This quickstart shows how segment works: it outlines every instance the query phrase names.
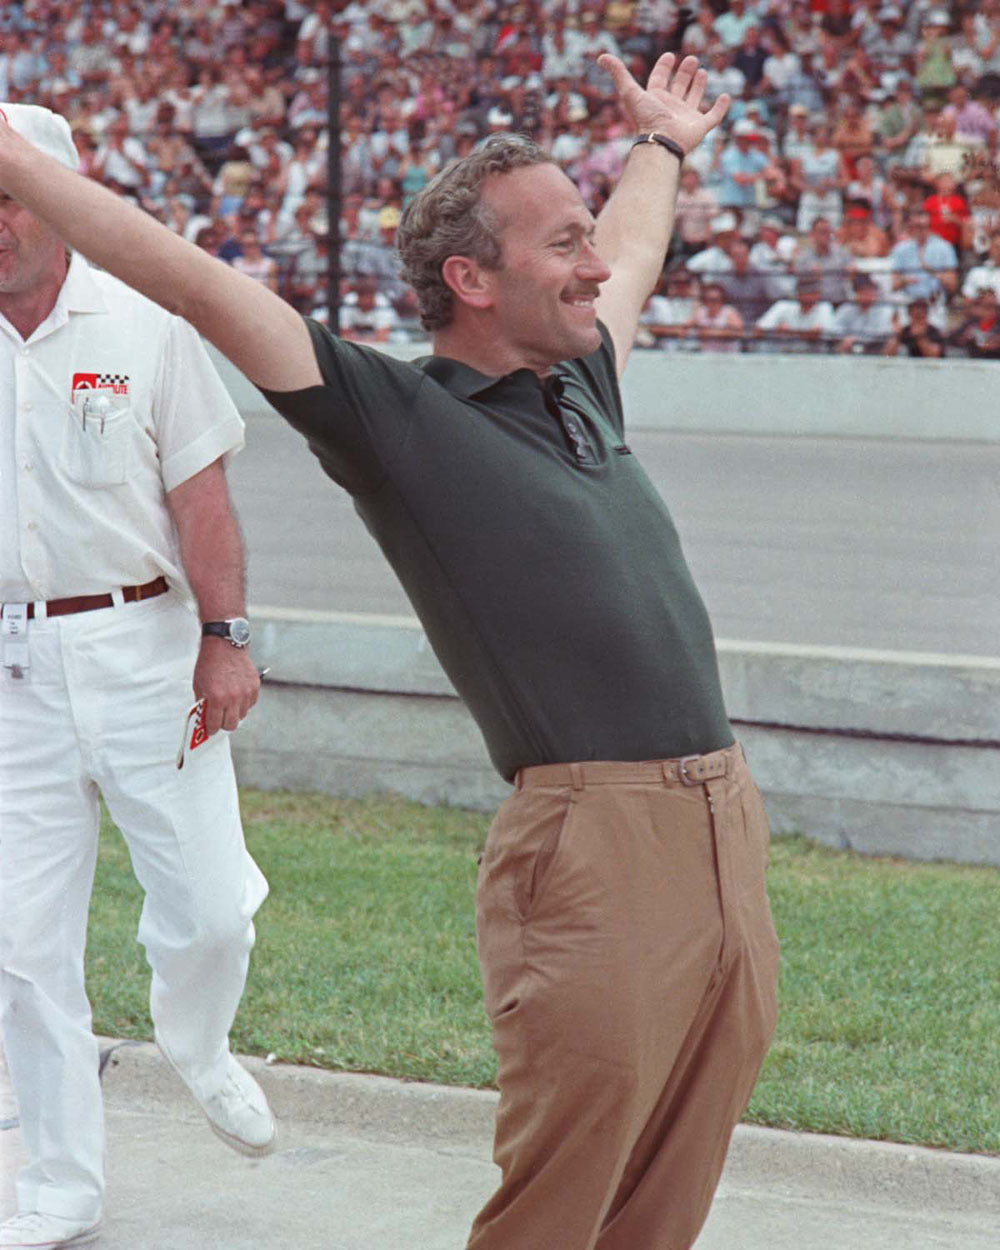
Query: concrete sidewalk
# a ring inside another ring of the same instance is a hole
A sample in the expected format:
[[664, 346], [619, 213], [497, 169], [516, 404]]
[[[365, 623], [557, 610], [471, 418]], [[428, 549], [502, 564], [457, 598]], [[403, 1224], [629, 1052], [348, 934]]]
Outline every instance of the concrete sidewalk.
[[[248, 1161], [225, 1149], [208, 1130], [199, 1111], [151, 1045], [125, 1044], [115, 1050], [105, 1076], [109, 1147], [109, 1188], [102, 1250], [359, 1250], [461, 1250], [472, 1218], [497, 1181], [489, 1156], [496, 1095], [246, 1060], [267, 1091], [280, 1122], [279, 1149], [263, 1162]], [[891, 1145], [743, 1127], [737, 1130], [723, 1182], [696, 1250], [996, 1250], [1000, 1243], [1000, 1160]], [[18, 1130], [0, 1127], [0, 1213], [12, 1209], [12, 1178], [21, 1152]], [[0, 1126], [12, 1119], [13, 1103], [0, 1073]]]

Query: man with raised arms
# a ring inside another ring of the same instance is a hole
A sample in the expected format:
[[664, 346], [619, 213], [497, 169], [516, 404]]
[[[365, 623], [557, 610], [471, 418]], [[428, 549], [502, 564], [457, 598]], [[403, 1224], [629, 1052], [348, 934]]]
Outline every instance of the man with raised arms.
[[543, 151], [521, 136], [497, 136], [441, 173], [408, 207], [399, 230], [399, 250], [433, 341], [433, 356], [409, 364], [339, 340], [252, 282], [208, 258], [114, 197], [46, 161], [9, 131], [0, 132], [0, 185], [92, 259], [191, 322], [253, 380], [308, 441], [327, 473], [345, 488], [399, 576], [440, 660], [482, 730], [497, 769], [515, 785], [488, 834], [477, 892], [478, 943], [501, 1088], [495, 1148], [502, 1183], [473, 1224], [469, 1250], [678, 1250], [692, 1245], [707, 1214], [734, 1126], [746, 1105], [774, 1026], [777, 945], [765, 894], [767, 819], [723, 707], [711, 629], [667, 511], [626, 444], [619, 385], [645, 299], [658, 281], [670, 236], [681, 161], [723, 117], [727, 98], [702, 111], [705, 75], [695, 60], [666, 54], [643, 89], [613, 55], [600, 58], [637, 137], [621, 180], [596, 222], [569, 179]]

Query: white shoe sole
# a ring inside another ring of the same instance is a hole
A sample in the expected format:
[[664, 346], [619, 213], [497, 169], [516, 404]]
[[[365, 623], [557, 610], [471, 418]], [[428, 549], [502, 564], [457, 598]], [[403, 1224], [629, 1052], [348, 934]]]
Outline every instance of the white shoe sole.
[[272, 1153], [275, 1149], [277, 1138], [276, 1128], [268, 1142], [258, 1145], [247, 1142], [228, 1133], [206, 1115], [206, 1120], [213, 1133], [230, 1148], [249, 1158], [262, 1158]]
[[71, 1250], [76, 1247], [94, 1243], [99, 1239], [101, 1228], [100, 1223], [68, 1239], [56, 1241], [40, 1242], [18, 1242], [5, 1244], [0, 1250]]

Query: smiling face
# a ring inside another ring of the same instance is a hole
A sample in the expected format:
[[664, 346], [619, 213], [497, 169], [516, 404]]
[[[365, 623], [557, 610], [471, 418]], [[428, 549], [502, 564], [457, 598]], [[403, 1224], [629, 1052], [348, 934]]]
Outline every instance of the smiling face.
[[502, 263], [498, 269], [482, 271], [488, 289], [495, 328], [508, 354], [522, 366], [542, 373], [558, 361], [593, 352], [600, 344], [595, 305], [600, 286], [611, 274], [593, 247], [594, 220], [573, 183], [554, 165], [546, 162], [488, 178], [481, 199], [498, 221]]

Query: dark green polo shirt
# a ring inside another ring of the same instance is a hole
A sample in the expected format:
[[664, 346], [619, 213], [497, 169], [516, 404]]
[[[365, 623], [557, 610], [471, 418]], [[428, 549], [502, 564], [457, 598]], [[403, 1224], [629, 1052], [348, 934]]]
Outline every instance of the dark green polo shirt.
[[622, 409], [610, 339], [602, 326], [603, 346], [588, 357], [562, 363], [543, 381], [526, 369], [495, 379], [453, 360], [434, 356], [410, 364], [331, 336], [325, 328], [309, 323], [324, 386], [266, 395], [307, 440], [326, 472], [352, 494], [356, 509], [397, 573], [439, 660], [480, 727], [499, 773], [510, 779], [520, 766], [557, 762], [655, 759], [713, 751], [734, 741], [722, 701], [710, 623], [687, 566], [668, 510], [624, 441]]

